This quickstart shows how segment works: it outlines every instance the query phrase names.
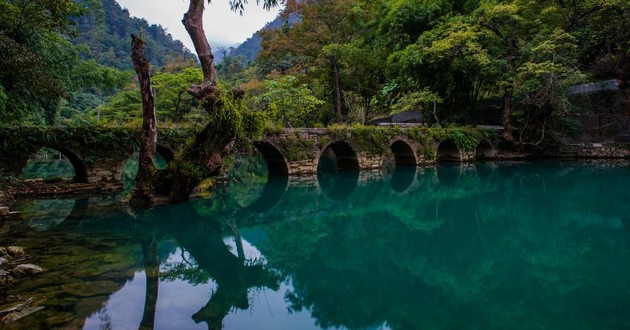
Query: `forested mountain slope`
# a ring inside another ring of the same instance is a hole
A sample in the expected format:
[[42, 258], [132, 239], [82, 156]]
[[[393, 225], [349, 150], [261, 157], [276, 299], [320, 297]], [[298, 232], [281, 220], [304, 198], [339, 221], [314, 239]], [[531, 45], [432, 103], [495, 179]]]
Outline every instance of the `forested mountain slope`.
[[[141, 33], [147, 44], [146, 55], [153, 66], [160, 67], [179, 58], [190, 60], [196, 58], [179, 40], [175, 40], [164, 28], [159, 25], [151, 24], [144, 19], [131, 17], [127, 9], [123, 9], [115, 0], [103, 0], [96, 5], [90, 5], [91, 9], [88, 14], [74, 18], [78, 35], [70, 40], [75, 44], [85, 44], [89, 46], [90, 52], [89, 57], [94, 58], [101, 64], [120, 69], [132, 69], [132, 64], [129, 58], [129, 48], [130, 40], [129, 36], [133, 33], [137, 34]], [[78, 0], [77, 3], [85, 3], [85, 0]]]
[[275, 19], [267, 24], [260, 30], [255, 33], [249, 38], [233, 50], [229, 55], [235, 57], [240, 56], [244, 57], [247, 61], [251, 61], [255, 60], [262, 47], [262, 40], [259, 34], [260, 31], [267, 30], [273, 30], [281, 28], [284, 26], [289, 26], [298, 21], [300, 19], [295, 16], [291, 17], [288, 19], [284, 17], [280, 16]]

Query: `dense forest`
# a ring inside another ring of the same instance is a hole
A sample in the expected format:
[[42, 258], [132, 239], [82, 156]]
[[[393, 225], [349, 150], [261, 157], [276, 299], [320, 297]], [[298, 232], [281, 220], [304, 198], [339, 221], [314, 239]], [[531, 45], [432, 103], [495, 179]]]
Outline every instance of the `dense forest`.
[[42, 1], [10, 0], [0, 0], [0, 122], [5, 123], [58, 124], [92, 120], [92, 112], [96, 109], [131, 83], [133, 78], [132, 64], [130, 60], [130, 35], [134, 33], [142, 35], [149, 45], [146, 52], [149, 59], [158, 67], [173, 63], [186, 63], [190, 66], [195, 66], [195, 57], [178, 41], [173, 39], [161, 26], [151, 25], [143, 19], [133, 18], [113, 0]]
[[263, 47], [257, 61], [257, 72], [269, 78], [264, 84], [268, 87], [293, 77], [296, 87], [305, 83], [317, 98], [325, 101], [325, 105], [312, 107], [314, 111], [291, 118], [283, 117], [286, 124], [298, 118], [308, 118], [312, 122], [365, 122], [376, 117], [413, 109], [421, 109], [426, 120], [433, 123], [475, 123], [474, 114], [489, 100], [495, 100], [507, 140], [512, 140], [511, 126], [523, 127], [580, 109], [567, 100], [565, 90], [567, 86], [596, 80], [619, 79], [621, 88], [627, 87], [630, 71], [630, 3], [626, 1], [562, 1], [516, 0], [498, 1], [406, 0], [386, 1], [340, 0], [289, 1], [283, 15], [297, 15], [302, 19], [298, 23], [262, 33]]
[[[411, 110], [420, 110], [424, 121], [431, 125], [476, 124], [487, 121], [505, 126], [505, 139], [513, 141], [512, 128], [535, 128], [582, 109], [566, 97], [566, 88], [572, 85], [617, 78], [620, 89], [627, 88], [630, 75], [630, 3], [624, 0], [593, 1], [488, 0], [288, 0], [280, 17], [246, 44], [255, 44], [260, 37], [261, 50], [247, 46], [233, 51], [225, 50], [218, 70], [221, 84], [228, 89], [239, 87], [246, 92], [242, 103], [248, 110], [264, 114], [269, 125], [281, 127], [307, 127], [328, 125], [334, 123], [367, 124], [377, 118]], [[207, 116], [197, 100], [187, 93], [188, 86], [202, 79], [202, 72], [188, 51], [159, 27], [138, 19], [133, 19], [112, 0], [92, 2], [46, 1], [26, 7], [30, 21], [18, 22], [21, 0], [1, 0], [0, 5], [0, 37], [2, 41], [0, 72], [0, 117], [3, 122], [20, 121], [57, 123], [82, 122], [103, 125], [139, 125], [141, 120], [141, 102], [137, 83], [128, 70], [128, 33], [141, 33], [148, 45], [147, 55], [153, 66], [153, 88], [159, 125], [183, 125], [202, 122]]]
[[[141, 18], [131, 17], [127, 9], [123, 9], [115, 0], [100, 0], [98, 6], [92, 5], [93, 9], [86, 14], [73, 18], [78, 34], [70, 39], [74, 45], [87, 45], [89, 49], [88, 57], [96, 59], [98, 63], [123, 70], [132, 69], [133, 66], [129, 58], [129, 37], [132, 33], [141, 34], [147, 44], [146, 55], [150, 62], [157, 67], [162, 67], [167, 64], [178, 61], [190, 61], [195, 59], [194, 55], [179, 40], [175, 40], [159, 25], [152, 24]], [[85, 6], [89, 6], [89, 0], [77, 1]]]

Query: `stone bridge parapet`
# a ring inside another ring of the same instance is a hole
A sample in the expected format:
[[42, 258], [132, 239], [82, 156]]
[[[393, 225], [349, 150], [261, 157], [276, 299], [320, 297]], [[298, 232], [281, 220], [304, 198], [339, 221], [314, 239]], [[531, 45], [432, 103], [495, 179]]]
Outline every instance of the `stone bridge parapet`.
[[[362, 171], [378, 169], [385, 171], [394, 167], [423, 165], [441, 161], [468, 162], [480, 158], [492, 158], [497, 154], [492, 131], [472, 127], [438, 128], [416, 127], [412, 128], [352, 126], [348, 127], [338, 126], [326, 128], [288, 129], [267, 132], [259, 139], [251, 141], [251, 145], [263, 155], [268, 165], [270, 175], [316, 175], [321, 169]], [[19, 176], [31, 156], [44, 146], [58, 151], [69, 159], [75, 171], [74, 182], [101, 186], [103, 191], [111, 191], [121, 187], [122, 168], [127, 159], [140, 148], [140, 128], [113, 127], [0, 127], [0, 172]], [[173, 128], [158, 130], [158, 151], [168, 163], [175, 155], [197, 132], [193, 129]]]

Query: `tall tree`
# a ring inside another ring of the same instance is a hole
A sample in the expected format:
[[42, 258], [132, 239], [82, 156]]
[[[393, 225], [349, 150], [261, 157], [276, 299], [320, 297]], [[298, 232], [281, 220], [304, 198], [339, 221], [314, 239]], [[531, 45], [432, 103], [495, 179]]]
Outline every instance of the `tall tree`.
[[[299, 17], [299, 21], [291, 26], [263, 32], [263, 47], [258, 59], [261, 64], [267, 71], [276, 70], [298, 76], [309, 75], [311, 80], [319, 80], [318, 84], [330, 87], [325, 90], [329, 92], [329, 97], [337, 122], [343, 121], [344, 67], [357, 44], [356, 39], [366, 27], [371, 6], [368, 1], [336, 0], [307, 0], [303, 1], [289, 1], [283, 15], [288, 19], [292, 17]], [[363, 59], [370, 56], [367, 49], [363, 54]]]
[[0, 120], [4, 122], [18, 121], [28, 118], [34, 121], [42, 121], [53, 122], [61, 98], [67, 97], [71, 84], [70, 73], [77, 62], [77, 57], [73, 47], [61, 35], [69, 30], [69, 17], [84, 13], [84, 9], [70, 0], [44, 0], [40, 1], [20, 0], [0, 0]]
[[[167, 197], [169, 202], [180, 202], [188, 199], [191, 192], [205, 177], [217, 175], [221, 170], [223, 157], [232, 150], [236, 139], [239, 135], [243, 136], [247, 130], [254, 134], [263, 130], [255, 118], [255, 114], [248, 118], [240, 111], [236, 99], [242, 98], [242, 92], [237, 91], [227, 92], [221, 90], [218, 84], [218, 76], [211, 48], [206, 38], [203, 23], [204, 0], [190, 0], [188, 9], [182, 21], [193, 42], [202, 67], [203, 81], [190, 87], [189, 93], [199, 100], [210, 117], [210, 121], [177, 156], [165, 171], [158, 172], [153, 186], [155, 195]], [[231, 9], [243, 13], [245, 0], [230, 0]], [[263, 5], [267, 9], [278, 4], [278, 0], [264, 0]]]
[[136, 183], [131, 199], [131, 204], [138, 204], [142, 205], [147, 203], [152, 195], [151, 183], [151, 178], [155, 170], [153, 163], [157, 145], [157, 124], [155, 111], [153, 94], [151, 88], [150, 66], [144, 54], [145, 44], [143, 40], [132, 34], [131, 56], [140, 85], [143, 109], [143, 117], [141, 144], [140, 146], [138, 172], [135, 179]]
[[[201, 98], [215, 103], [220, 91], [217, 86], [218, 80], [218, 75], [213, 54], [212, 49], [206, 37], [203, 24], [204, 0], [190, 0], [188, 10], [185, 14], [182, 22], [192, 40], [195, 50], [200, 61], [203, 73], [203, 83], [191, 86], [189, 93], [201, 100]], [[244, 5], [248, 2], [245, 0], [229, 0], [230, 5], [232, 10], [238, 11], [242, 14], [244, 10]], [[263, 6], [266, 10], [274, 6], [278, 5], [278, 0], [263, 0]], [[211, 0], [207, 0], [209, 5]], [[261, 1], [257, 0], [257, 4]]]
[[[514, 141], [512, 124], [515, 98], [523, 105], [532, 109], [525, 109], [525, 117], [531, 117], [530, 110], [535, 109], [553, 110], [559, 106], [558, 98], [563, 98], [562, 81], [574, 81], [580, 77], [580, 73], [577, 69], [577, 48], [576, 39], [566, 31], [562, 18], [554, 4], [550, 4], [533, 0], [514, 0], [505, 2], [497, 1], [485, 2], [474, 14], [477, 23], [487, 37], [484, 41], [492, 62], [492, 67], [498, 68], [497, 74], [487, 84], [489, 88], [499, 88], [503, 102], [503, 112], [504, 140]], [[528, 123], [521, 123], [525, 129]]]

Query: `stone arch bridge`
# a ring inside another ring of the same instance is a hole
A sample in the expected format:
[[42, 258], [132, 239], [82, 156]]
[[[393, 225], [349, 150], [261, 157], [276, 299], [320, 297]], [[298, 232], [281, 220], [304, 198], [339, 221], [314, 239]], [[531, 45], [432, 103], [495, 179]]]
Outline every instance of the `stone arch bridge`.
[[[493, 159], [497, 154], [495, 134], [491, 131], [475, 128], [425, 128], [338, 127], [317, 129], [289, 129], [267, 132], [259, 139], [241, 148], [259, 151], [267, 162], [270, 175], [314, 175], [323, 165], [338, 170], [367, 170], [392, 167], [425, 165], [443, 161], [454, 162], [470, 162], [479, 159]], [[71, 127], [0, 127], [0, 172], [19, 175], [33, 154], [45, 147], [59, 151], [69, 159], [75, 171], [74, 182], [93, 185], [104, 191], [120, 189], [123, 164], [137, 150], [140, 142], [140, 130], [135, 128]], [[172, 161], [175, 155], [196, 133], [191, 129], [159, 129], [157, 152], [168, 162]]]

